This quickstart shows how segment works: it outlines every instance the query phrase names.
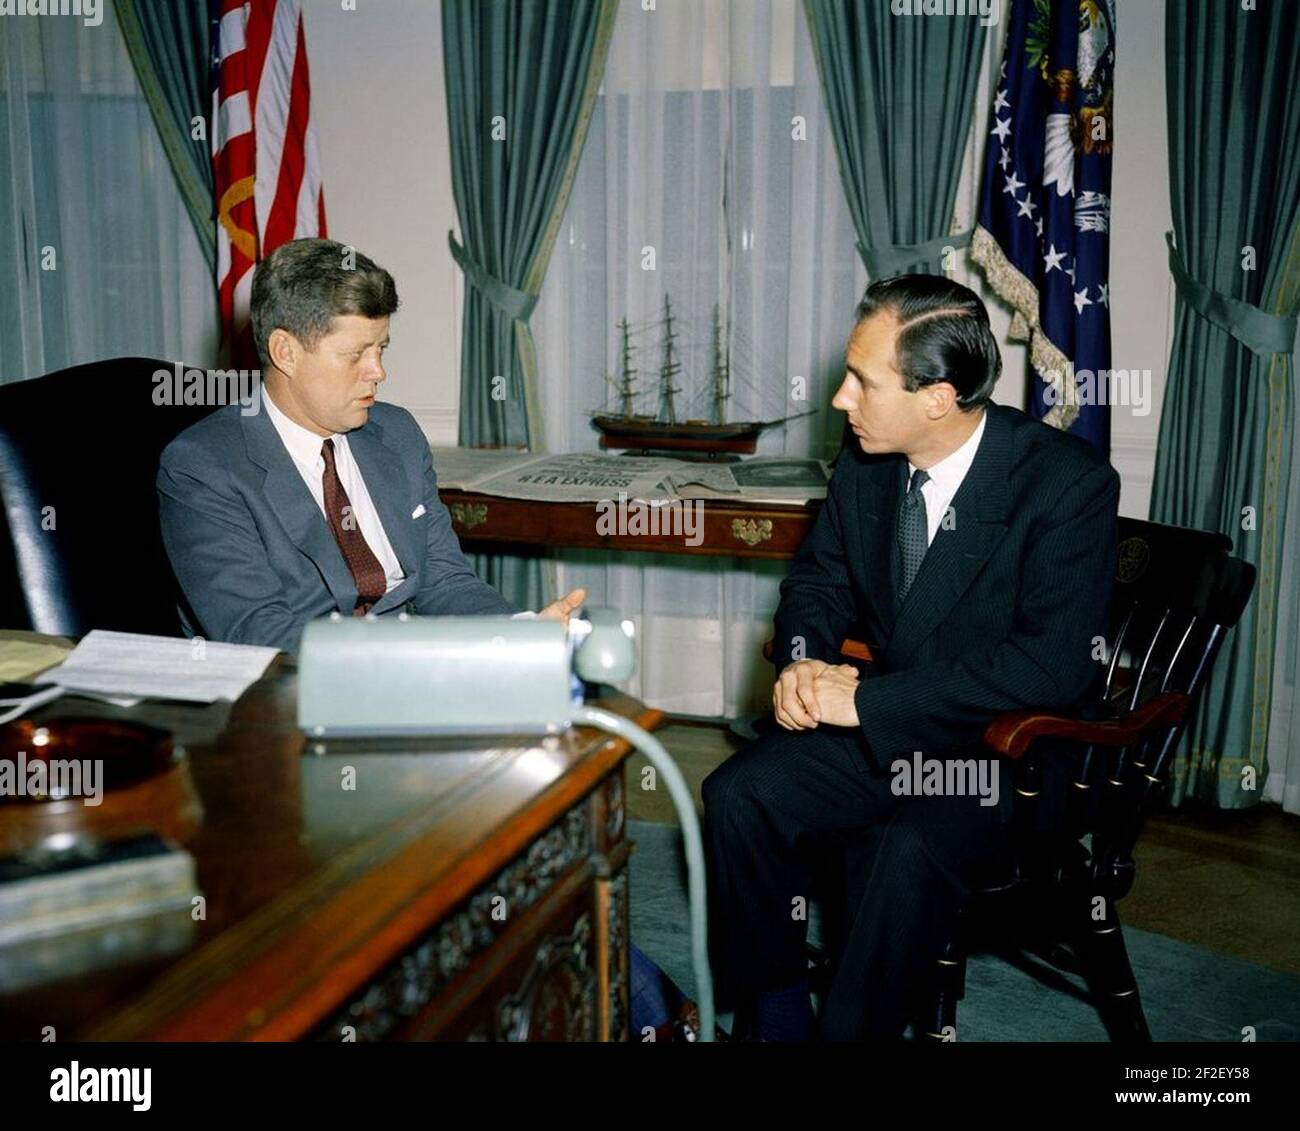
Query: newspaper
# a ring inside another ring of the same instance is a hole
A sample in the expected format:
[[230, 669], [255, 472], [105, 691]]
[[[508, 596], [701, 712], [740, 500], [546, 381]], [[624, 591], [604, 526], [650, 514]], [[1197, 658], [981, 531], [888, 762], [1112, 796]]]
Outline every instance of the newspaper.
[[677, 498], [686, 499], [730, 498], [759, 503], [800, 503], [825, 497], [830, 472], [827, 465], [818, 460], [784, 457], [763, 457], [744, 460], [728, 465], [709, 465], [691, 464], [669, 476], [669, 484]]
[[477, 490], [489, 479], [535, 461], [539, 458], [536, 454], [512, 449], [475, 449], [450, 446], [431, 446], [431, 455], [439, 486], [444, 489]]
[[157, 698], [212, 703], [219, 699], [235, 700], [262, 675], [278, 651], [274, 648], [126, 633], [96, 629], [86, 635], [60, 666], [45, 673], [41, 679], [74, 693], [89, 692], [114, 697]]
[[682, 462], [677, 460], [590, 453], [542, 455], [475, 488], [486, 493], [521, 499], [554, 502], [592, 502], [623, 497], [644, 500], [666, 498], [664, 480]]
[[756, 503], [797, 504], [825, 497], [829, 468], [819, 460], [804, 458], [768, 457], [746, 459], [730, 464], [709, 464], [685, 460], [592, 453], [538, 454], [508, 450], [487, 450], [435, 447], [430, 450], [440, 486], [502, 497], [545, 502], [596, 502], [623, 497], [630, 500], [727, 499]]

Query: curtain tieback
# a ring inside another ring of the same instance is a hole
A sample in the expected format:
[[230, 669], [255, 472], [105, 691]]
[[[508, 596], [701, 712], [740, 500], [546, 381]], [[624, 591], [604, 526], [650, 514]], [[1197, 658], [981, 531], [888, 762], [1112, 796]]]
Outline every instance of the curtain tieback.
[[1233, 337], [1260, 356], [1291, 353], [1295, 345], [1297, 329], [1297, 314], [1272, 314], [1255, 305], [1216, 292], [1191, 277], [1175, 248], [1172, 231], [1166, 231], [1165, 236], [1169, 252], [1169, 267], [1175, 281], [1177, 294], [1207, 320]]
[[870, 276], [873, 280], [901, 273], [899, 269], [918, 263], [928, 263], [939, 260], [946, 247], [959, 248], [969, 245], [972, 234], [971, 229], [963, 232], [943, 236], [913, 245], [885, 245], [865, 246], [859, 241], [857, 247]]
[[455, 238], [454, 232], [450, 231], [448, 237], [451, 254], [467, 278], [492, 305], [509, 318], [522, 322], [527, 322], [537, 304], [538, 296], [515, 288], [491, 274], [472, 258]]

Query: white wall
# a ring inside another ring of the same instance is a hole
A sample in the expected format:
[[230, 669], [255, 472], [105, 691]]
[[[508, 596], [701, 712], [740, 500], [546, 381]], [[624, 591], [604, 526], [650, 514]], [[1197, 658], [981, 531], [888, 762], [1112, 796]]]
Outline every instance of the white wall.
[[1133, 407], [1113, 406], [1111, 460], [1122, 476], [1121, 514], [1145, 519], [1150, 496], [1157, 438], [1173, 327], [1174, 290], [1169, 273], [1164, 233], [1172, 227], [1168, 177], [1164, 34], [1165, 0], [1119, 5], [1116, 61], [1111, 263], [1112, 366], [1117, 369], [1151, 369], [1149, 416], [1139, 416]]
[[[345, 11], [340, 4], [316, 0], [307, 9], [307, 31], [330, 235], [360, 248], [395, 273], [403, 305], [394, 322], [387, 397], [412, 411], [435, 443], [455, 441], [459, 378], [460, 275], [446, 247], [446, 232], [458, 228], [451, 187], [439, 0], [357, 0], [357, 11]], [[1112, 408], [1112, 461], [1123, 477], [1121, 514], [1146, 517], [1172, 323], [1172, 297], [1163, 234], [1170, 226], [1164, 92], [1164, 0], [1123, 5], [1119, 13], [1111, 254], [1112, 359], [1114, 368], [1152, 370], [1150, 414], [1141, 417], [1125, 405]], [[980, 291], [989, 303], [994, 328], [1003, 343], [1004, 375], [996, 394], [1000, 403], [1025, 405], [1025, 347], [1005, 340], [1010, 315], [962, 261], [955, 276]], [[959, 227], [969, 226], [977, 206], [978, 174], [992, 88], [986, 65], [956, 211]], [[990, 43], [989, 59], [999, 58], [1005, 18]], [[782, 61], [773, 59], [773, 74], [782, 74]]]
[[334, 1], [315, 0], [304, 8], [312, 84], [313, 115], [317, 123], [329, 235], [364, 252], [394, 274], [402, 306], [393, 320], [384, 397], [409, 409], [435, 443], [455, 443], [459, 377], [459, 272], [447, 248], [447, 231], [459, 228], [452, 194], [442, 51], [440, 3], [427, 0], [357, 0], [355, 12]]

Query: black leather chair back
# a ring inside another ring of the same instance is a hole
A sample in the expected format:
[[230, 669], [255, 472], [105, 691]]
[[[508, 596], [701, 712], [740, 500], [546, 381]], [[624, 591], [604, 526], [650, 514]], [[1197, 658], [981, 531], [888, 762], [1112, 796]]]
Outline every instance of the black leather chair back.
[[122, 358], [82, 365], [34, 379], [0, 385], [0, 626], [78, 637], [94, 628], [172, 635], [182, 633], [176, 608], [179, 592], [161, 542], [155, 481], [160, 454], [172, 438], [217, 406], [156, 403], [157, 371], [175, 372], [173, 362], [142, 358]]

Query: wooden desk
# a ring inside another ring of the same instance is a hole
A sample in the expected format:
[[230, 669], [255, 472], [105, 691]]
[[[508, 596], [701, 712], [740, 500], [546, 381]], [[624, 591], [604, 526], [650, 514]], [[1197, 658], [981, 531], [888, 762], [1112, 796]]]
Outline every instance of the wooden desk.
[[[523, 739], [468, 747], [466, 741], [420, 741], [416, 749], [337, 744], [315, 754], [294, 726], [295, 674], [283, 656], [233, 707], [150, 704], [126, 711], [77, 699], [53, 704], [37, 717], [98, 714], [131, 717], [169, 728], [186, 747], [206, 816], [190, 848], [207, 911], [186, 954], [0, 998], [0, 1037], [40, 1040], [44, 1026], [53, 1026], [58, 1040], [343, 1040], [350, 1025], [357, 1039], [626, 1040], [628, 1035], [628, 894], [623, 773], [627, 744], [589, 729], [546, 741]], [[662, 714], [613, 694], [601, 703], [650, 729]], [[355, 768], [356, 789], [342, 788], [343, 767]]]
[[699, 546], [687, 545], [684, 536], [604, 535], [597, 533], [598, 512], [596, 503], [544, 503], [504, 498], [451, 489], [440, 491], [440, 497], [449, 508], [458, 538], [465, 550], [498, 552], [553, 547], [606, 549], [769, 559], [791, 559], [807, 534], [820, 506], [820, 501], [786, 506], [703, 500], [703, 536]]

